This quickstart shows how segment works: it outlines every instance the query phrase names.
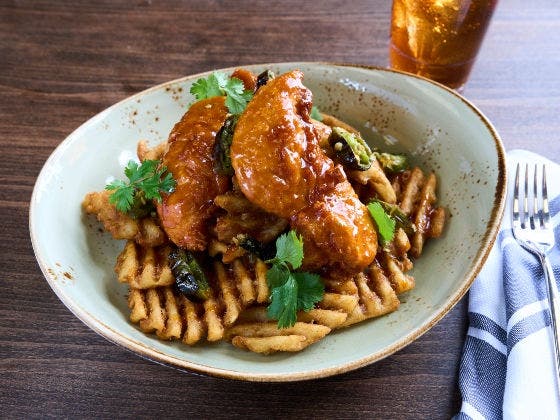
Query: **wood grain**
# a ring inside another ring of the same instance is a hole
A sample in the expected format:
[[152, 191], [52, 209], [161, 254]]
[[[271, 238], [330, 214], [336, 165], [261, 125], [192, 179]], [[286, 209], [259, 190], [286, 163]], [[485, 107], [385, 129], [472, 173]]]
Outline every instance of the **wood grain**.
[[[403, 350], [371, 366], [336, 377], [291, 384], [244, 383], [189, 374], [156, 365], [110, 343], [87, 328], [67, 310], [48, 287], [33, 256], [28, 229], [28, 205], [36, 177], [49, 154], [76, 127], [111, 104], [148, 87], [181, 76], [215, 68], [253, 63], [292, 61], [330, 61], [386, 65], [391, 2], [381, 0], [339, 1], [211, 1], [5, 1], [0, 1], [0, 142], [3, 158], [0, 164], [0, 205], [4, 221], [0, 226], [2, 289], [0, 296], [0, 405], [3, 417], [180, 417], [271, 417], [450, 418], [461, 405], [457, 385], [458, 364], [466, 328], [466, 297], [432, 330]], [[560, 6], [555, 0], [501, 1], [464, 94], [494, 122], [507, 148], [528, 148], [560, 162]]]

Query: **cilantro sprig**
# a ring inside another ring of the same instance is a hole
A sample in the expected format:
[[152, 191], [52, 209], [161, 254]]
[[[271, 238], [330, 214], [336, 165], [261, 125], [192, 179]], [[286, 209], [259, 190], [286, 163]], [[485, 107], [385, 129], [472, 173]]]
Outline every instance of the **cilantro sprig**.
[[388, 215], [380, 203], [376, 201], [368, 203], [367, 207], [377, 227], [381, 240], [382, 246], [392, 241], [394, 237], [396, 224], [395, 220]]
[[221, 72], [215, 72], [206, 78], [199, 79], [191, 86], [190, 93], [194, 95], [198, 101], [200, 100], [217, 96], [226, 96], [225, 104], [231, 114], [239, 114], [243, 112], [247, 104], [253, 98], [253, 91], [245, 89], [242, 81], [237, 78], [232, 78]]
[[323, 117], [319, 109], [314, 105], [313, 105], [311, 110], [310, 117], [311, 118], [317, 121], [322, 121], [323, 119]]
[[161, 203], [161, 193], [169, 193], [173, 191], [176, 185], [171, 173], [168, 172], [165, 166], [160, 167], [160, 160], [146, 160], [139, 165], [135, 160], [130, 160], [124, 170], [125, 175], [128, 179], [128, 182], [121, 180], [115, 180], [105, 186], [106, 190], [113, 191], [109, 197], [109, 202], [115, 205], [117, 210], [124, 213], [130, 213], [131, 216], [136, 218], [145, 215], [150, 209], [151, 200], [155, 200]]
[[267, 309], [267, 317], [278, 320], [278, 328], [287, 328], [293, 326], [297, 319], [297, 310], [310, 311], [324, 296], [324, 286], [319, 275], [313, 273], [296, 271], [302, 265], [303, 257], [303, 239], [292, 230], [276, 239], [276, 253], [275, 257], [267, 261], [271, 266], [267, 273], [267, 282], [271, 291], [270, 298], [271, 302]]

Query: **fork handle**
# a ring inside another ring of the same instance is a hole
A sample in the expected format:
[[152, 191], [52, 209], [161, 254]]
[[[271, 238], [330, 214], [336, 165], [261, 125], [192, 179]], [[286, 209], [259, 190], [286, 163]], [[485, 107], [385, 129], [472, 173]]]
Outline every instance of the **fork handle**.
[[560, 314], [560, 295], [552, 267], [546, 255], [541, 256], [541, 261], [543, 266], [549, 303], [551, 316], [551, 326], [553, 331], [555, 355], [555, 363], [557, 378], [560, 387], [560, 325], [558, 321], [558, 317]]

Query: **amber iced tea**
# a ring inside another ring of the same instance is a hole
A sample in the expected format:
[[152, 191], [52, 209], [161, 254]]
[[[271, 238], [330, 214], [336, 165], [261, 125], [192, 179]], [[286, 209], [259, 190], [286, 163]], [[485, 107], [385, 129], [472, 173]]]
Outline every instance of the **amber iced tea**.
[[465, 84], [498, 0], [393, 0], [390, 55], [391, 67], [424, 76], [442, 83], [457, 90]]

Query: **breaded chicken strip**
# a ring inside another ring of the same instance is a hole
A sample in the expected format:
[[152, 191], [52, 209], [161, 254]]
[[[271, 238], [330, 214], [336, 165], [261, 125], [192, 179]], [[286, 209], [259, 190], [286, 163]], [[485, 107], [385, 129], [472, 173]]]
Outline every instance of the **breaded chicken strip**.
[[309, 116], [312, 104], [312, 94], [302, 83], [303, 73], [292, 71], [270, 81], [258, 90], [254, 97], [238, 120], [231, 148], [232, 163], [241, 191], [252, 202], [269, 212], [290, 219], [292, 226], [303, 236], [305, 257], [304, 266], [309, 269], [317, 269], [328, 266], [336, 267], [348, 272], [359, 272], [373, 261], [377, 248], [377, 235], [367, 209], [359, 200], [340, 166], [335, 164], [323, 151], [319, 145], [316, 131]]
[[162, 158], [162, 163], [173, 176], [177, 183], [175, 190], [171, 194], [164, 196], [157, 209], [165, 232], [175, 244], [193, 251], [202, 251], [207, 247], [209, 238], [207, 222], [214, 214], [216, 207], [213, 203], [215, 197], [226, 192], [229, 188], [229, 177], [216, 174], [213, 170], [212, 152], [216, 134], [224, 123], [228, 111], [224, 103], [224, 97], [214, 97], [194, 103], [170, 133], [167, 149]]

